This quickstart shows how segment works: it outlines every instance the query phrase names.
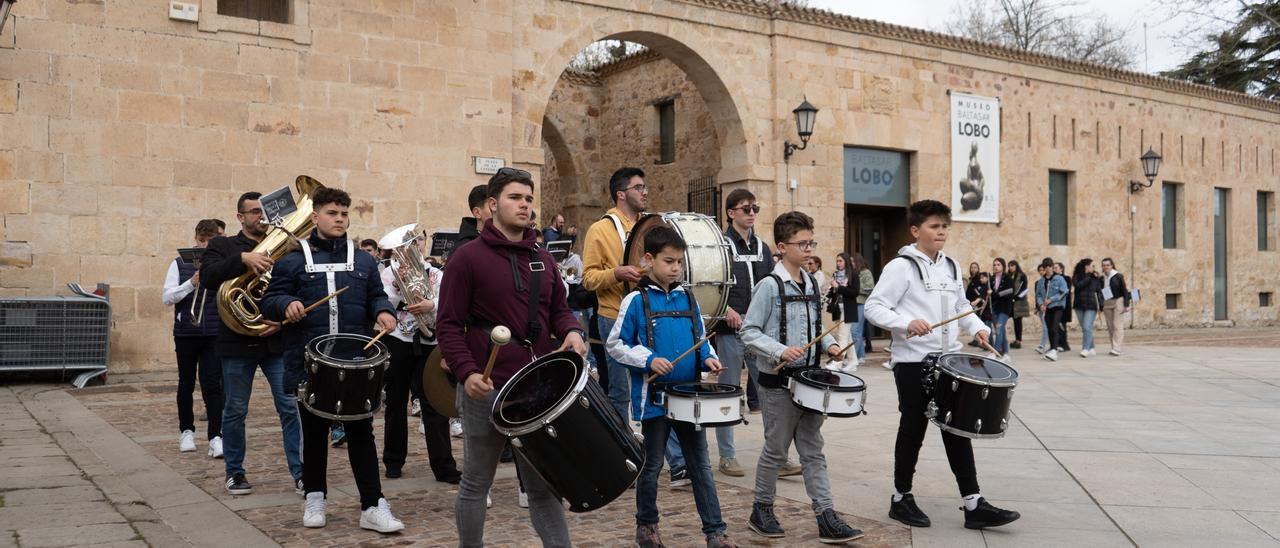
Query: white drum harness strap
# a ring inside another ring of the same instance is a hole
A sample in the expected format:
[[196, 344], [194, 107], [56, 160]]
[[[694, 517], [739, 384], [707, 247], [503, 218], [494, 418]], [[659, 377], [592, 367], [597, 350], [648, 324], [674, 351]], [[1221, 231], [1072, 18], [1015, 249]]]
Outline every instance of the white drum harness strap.
[[[942, 321], [952, 315], [954, 311], [955, 302], [953, 298], [960, 285], [957, 280], [958, 270], [956, 263], [949, 257], [943, 256], [949, 264], [952, 276], [948, 279], [935, 280], [927, 274], [930, 270], [922, 266], [918, 258], [906, 255], [898, 255], [898, 257], [907, 260], [915, 269], [926, 290], [939, 295], [939, 312], [938, 321]], [[941, 325], [940, 349], [943, 353], [948, 352], [947, 343], [949, 339], [951, 324]]]
[[[299, 240], [306, 262], [305, 271], [309, 273], [324, 272], [326, 277], [327, 295], [336, 292], [336, 285], [335, 272], [350, 272], [354, 270], [354, 246], [350, 242], [346, 242], [347, 255], [345, 263], [329, 263], [315, 264], [310, 244], [307, 240]], [[334, 335], [339, 334], [339, 308], [338, 299], [334, 299], [327, 304], [329, 312], [329, 334]]]

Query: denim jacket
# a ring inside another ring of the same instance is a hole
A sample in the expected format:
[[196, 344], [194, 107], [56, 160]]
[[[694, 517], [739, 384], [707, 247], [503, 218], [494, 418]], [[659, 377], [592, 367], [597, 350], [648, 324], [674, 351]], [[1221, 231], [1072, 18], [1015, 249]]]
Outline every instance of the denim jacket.
[[1046, 281], [1043, 277], [1036, 282], [1036, 301], [1037, 305], [1047, 302], [1048, 304], [1047, 308], [1061, 308], [1065, 306], [1067, 297], [1069, 293], [1069, 288], [1064, 276], [1055, 274]]
[[[787, 340], [781, 340], [781, 316], [782, 298], [778, 291], [779, 285], [771, 276], [756, 282], [751, 302], [739, 333], [744, 345], [750, 353], [754, 355], [761, 374], [771, 374], [786, 348], [803, 346], [824, 331], [820, 298], [811, 302], [795, 301], [787, 304]], [[778, 262], [771, 273], [781, 278], [786, 296], [799, 296], [815, 293], [816, 280], [809, 273], [804, 273], [806, 283], [803, 289], [793, 280], [782, 262]], [[788, 364], [784, 371], [816, 365], [818, 355], [837, 343], [829, 333], [817, 344], [809, 348], [803, 358]]]

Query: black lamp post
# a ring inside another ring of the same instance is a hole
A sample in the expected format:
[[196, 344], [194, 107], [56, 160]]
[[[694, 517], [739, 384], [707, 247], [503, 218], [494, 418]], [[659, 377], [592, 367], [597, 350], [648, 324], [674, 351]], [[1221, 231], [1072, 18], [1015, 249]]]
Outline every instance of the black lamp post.
[[1162, 156], [1149, 147], [1148, 151], [1141, 156], [1140, 159], [1147, 182], [1143, 183], [1139, 181], [1129, 181], [1129, 193], [1135, 193], [1142, 189], [1151, 187], [1154, 179], [1157, 175], [1162, 161]]
[[803, 150], [807, 147], [807, 143], [813, 132], [813, 129], [818, 109], [812, 105], [805, 98], [800, 105], [793, 110], [796, 120], [797, 131], [802, 144], [797, 145], [792, 143], [788, 140], [784, 142], [784, 162], [789, 163], [790, 156], [797, 150]]
[[18, 0], [0, 0], [0, 32], [2, 32], [9, 15], [12, 5]]

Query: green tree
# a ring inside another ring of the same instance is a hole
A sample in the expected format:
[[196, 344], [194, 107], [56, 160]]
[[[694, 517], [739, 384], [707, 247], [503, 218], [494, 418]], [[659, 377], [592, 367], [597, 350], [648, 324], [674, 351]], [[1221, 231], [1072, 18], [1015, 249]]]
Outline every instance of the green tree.
[[[1240, 6], [1235, 12], [1235, 17], [1222, 28], [1208, 33], [1204, 45], [1178, 68], [1162, 73], [1166, 77], [1204, 84], [1274, 100], [1280, 100], [1280, 0], [1264, 0], [1252, 1], [1238, 0]], [[1186, 4], [1182, 10], [1185, 14], [1197, 15], [1197, 4]]]

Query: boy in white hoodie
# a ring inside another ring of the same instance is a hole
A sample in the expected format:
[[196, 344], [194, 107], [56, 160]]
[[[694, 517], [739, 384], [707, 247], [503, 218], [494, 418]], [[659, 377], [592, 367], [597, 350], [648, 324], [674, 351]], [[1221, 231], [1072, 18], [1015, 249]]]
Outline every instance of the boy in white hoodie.
[[[925, 414], [926, 396], [922, 387], [922, 362], [926, 354], [939, 351], [954, 352], [962, 349], [956, 326], [950, 324], [931, 329], [932, 325], [971, 310], [954, 261], [941, 252], [945, 244], [951, 218], [951, 208], [933, 199], [912, 203], [908, 211], [910, 230], [917, 243], [900, 248], [898, 257], [886, 264], [880, 280], [866, 301], [865, 312], [868, 321], [892, 332], [891, 359], [901, 414], [895, 447], [895, 493], [891, 500], [889, 516], [909, 526], [928, 527], [931, 523], [927, 515], [917, 506], [911, 493], [912, 480], [928, 424]], [[964, 502], [965, 528], [976, 529], [1004, 525], [1021, 517], [1017, 512], [996, 508], [980, 496], [971, 440], [943, 431], [942, 438], [947, 456]], [[959, 327], [975, 335], [984, 346], [990, 330], [973, 314], [958, 320]]]

